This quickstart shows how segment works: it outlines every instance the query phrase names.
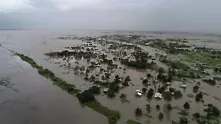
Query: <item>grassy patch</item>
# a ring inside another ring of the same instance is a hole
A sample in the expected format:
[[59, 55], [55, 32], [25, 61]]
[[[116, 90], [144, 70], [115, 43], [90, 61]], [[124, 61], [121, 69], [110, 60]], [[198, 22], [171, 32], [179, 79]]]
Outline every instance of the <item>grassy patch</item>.
[[162, 62], [171, 67], [175, 69], [181, 69], [185, 70], [189, 69], [189, 67], [183, 63], [182, 62], [174, 61], [166, 60], [162, 60]]
[[95, 111], [97, 111], [97, 112], [102, 114], [107, 117], [108, 117], [109, 124], [116, 124], [118, 120], [120, 117], [120, 112], [113, 110], [110, 109], [102, 105], [98, 102], [97, 101], [94, 101], [86, 103], [86, 105]]
[[10, 83], [5, 81], [0, 81], [0, 86], [3, 85], [1, 86], [6, 86]]
[[208, 84], [212, 85], [216, 85], [216, 81], [211, 79], [204, 79], [202, 80]]
[[129, 120], [128, 119], [127, 124], [142, 124], [133, 120]]
[[42, 67], [38, 65], [35, 61], [27, 56], [26, 56], [22, 54], [16, 53], [15, 55], [19, 56], [22, 60], [28, 63], [34, 68], [39, 69], [44, 69]]
[[221, 66], [221, 61], [218, 59], [212, 58], [208, 56], [212, 56], [208, 53], [204, 53], [194, 52], [185, 52], [187, 53], [183, 53], [187, 58], [193, 61], [197, 62], [204, 63], [214, 66]]
[[221, 81], [221, 77], [213, 77], [213, 79], [217, 81]]

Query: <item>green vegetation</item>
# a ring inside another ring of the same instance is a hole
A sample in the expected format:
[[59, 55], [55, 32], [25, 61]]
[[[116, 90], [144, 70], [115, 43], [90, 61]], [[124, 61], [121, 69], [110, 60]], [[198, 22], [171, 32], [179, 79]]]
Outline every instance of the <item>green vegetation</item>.
[[63, 50], [65, 51], [58, 52], [54, 52], [46, 53], [45, 55], [49, 56], [50, 57], [55, 57], [60, 58], [73, 56], [77, 59], [81, 59], [82, 57], [86, 59], [90, 59], [98, 57], [96, 56], [98, 55], [92, 52], [88, 51], [84, 52], [86, 51], [73, 51]]
[[203, 79], [203, 81], [211, 85], [216, 85], [216, 81], [212, 79]]
[[113, 110], [110, 109], [102, 105], [97, 101], [93, 101], [86, 103], [87, 106], [96, 111], [97, 111], [97, 112], [102, 114], [108, 118], [109, 124], [116, 124], [119, 119], [121, 115], [120, 116], [120, 112]]
[[109, 84], [109, 90], [107, 92], [107, 96], [111, 98], [115, 97], [117, 95], [115, 95], [118, 91], [119, 93], [119, 85], [117, 80], [120, 80], [117, 78], [116, 77], [114, 82], [113, 80], [113, 82]]
[[170, 112], [172, 110], [172, 106], [168, 103], [167, 108]]
[[180, 117], [180, 119], [179, 124], [188, 124], [188, 119], [184, 117]]
[[91, 86], [93, 87], [89, 88], [89, 91], [93, 93], [94, 94], [100, 94], [100, 87], [96, 86]]
[[9, 82], [4, 81], [0, 81], [0, 87], [1, 85], [4, 86], [8, 86]]
[[221, 77], [213, 77], [213, 80], [217, 81], [221, 81]]
[[19, 56], [22, 60], [27, 62], [28, 63], [34, 68], [38, 69], [42, 69], [42, 67], [38, 65], [37, 64], [35, 61], [27, 56], [23, 55], [24, 54], [15, 53], [15, 55]]
[[190, 106], [188, 102], [186, 102], [183, 107], [186, 109], [190, 109]]
[[151, 88], [150, 88], [147, 93], [147, 98], [150, 99], [152, 98], [154, 94], [154, 90]]
[[126, 94], [123, 94], [123, 92], [120, 96], [121, 99], [125, 99], [126, 98]]
[[206, 108], [204, 111], [207, 112], [207, 118], [215, 117], [219, 117], [220, 115], [220, 110], [218, 108], [211, 104], [208, 104], [207, 110]]
[[174, 69], [181, 69], [185, 70], [190, 69], [188, 66], [183, 63], [176, 61], [172, 61], [164, 59], [165, 60], [160, 61], [171, 67]]
[[193, 116], [196, 120], [197, 120], [198, 124], [220, 124], [220, 110], [218, 108], [211, 104], [208, 104], [207, 108], [204, 110], [206, 112], [206, 116], [202, 116], [198, 113], [194, 113]]
[[193, 116], [195, 119], [199, 119], [201, 117], [200, 113], [194, 113]]
[[133, 120], [129, 120], [128, 119], [127, 124], [142, 124]]
[[213, 56], [209, 53], [203, 52], [186, 52], [184, 53], [183, 53], [186, 57], [196, 62], [200, 63], [204, 63], [214, 66], [221, 66], [221, 61], [218, 59], [210, 57], [211, 56]]
[[151, 107], [150, 104], [147, 104], [146, 107], [148, 113], [152, 112], [151, 111]]
[[173, 61], [165, 59], [161, 60], [161, 62], [162, 62], [169, 66], [170, 68], [168, 70], [168, 75], [167, 80], [170, 81], [175, 77], [182, 78], [182, 77], [185, 78], [199, 78], [199, 76], [200, 72], [197, 72], [192, 69], [187, 65], [182, 62], [178, 61]]
[[193, 92], [197, 93], [199, 89], [199, 86], [197, 85], [196, 84], [193, 88]]
[[175, 91], [174, 92], [174, 98], [177, 99], [182, 97], [182, 95], [181, 91], [177, 90]]
[[132, 58], [133, 56], [135, 60], [124, 59], [120, 59], [120, 61], [121, 63], [130, 67], [134, 67], [140, 69], [144, 69], [148, 68], [149, 64], [148, 63], [148, 54], [149, 54], [148, 52], [144, 52], [140, 50], [136, 50], [131, 54], [132, 56]]
[[162, 120], [164, 116], [163, 113], [159, 113], [158, 117], [161, 121]]
[[198, 102], [203, 99], [203, 95], [201, 91], [200, 93], [198, 93], [195, 97], [196, 102]]
[[172, 99], [172, 93], [169, 91], [167, 91], [163, 93], [163, 96], [165, 100], [171, 101]]
[[183, 116], [188, 116], [189, 114], [187, 111], [183, 110], [182, 110], [179, 112], [177, 113]]
[[156, 109], [159, 110], [160, 110], [160, 105], [156, 105]]
[[93, 92], [89, 90], [85, 90], [84, 92], [77, 94], [77, 98], [78, 98], [80, 102], [84, 104], [92, 101], [95, 101], [95, 98], [93, 93], [91, 93]]
[[135, 111], [135, 115], [137, 116], [141, 116], [142, 114], [142, 110], [140, 108], [136, 108]]

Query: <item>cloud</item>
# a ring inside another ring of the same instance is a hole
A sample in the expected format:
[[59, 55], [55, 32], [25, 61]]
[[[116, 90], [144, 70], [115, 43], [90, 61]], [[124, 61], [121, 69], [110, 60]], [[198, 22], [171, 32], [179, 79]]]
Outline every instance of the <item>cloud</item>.
[[8, 12], [14, 11], [20, 9], [29, 8], [29, 5], [27, 4], [28, 0], [4, 0], [0, 1], [0, 12], [7, 12], [10, 11]]
[[221, 14], [221, 0], [178, 0], [110, 0], [0, 0], [0, 28], [4, 27], [5, 28], [21, 27], [26, 28], [54, 28], [85, 29], [130, 30], [158, 30], [181, 31], [211, 32], [221, 32], [221, 17], [217, 16]]

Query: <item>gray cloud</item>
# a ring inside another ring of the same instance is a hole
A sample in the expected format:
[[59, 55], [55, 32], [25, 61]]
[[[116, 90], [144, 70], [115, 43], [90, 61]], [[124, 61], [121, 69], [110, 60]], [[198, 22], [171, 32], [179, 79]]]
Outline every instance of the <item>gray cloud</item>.
[[82, 29], [122, 30], [158, 30], [181, 31], [206, 32], [221, 33], [221, 17], [218, 15], [221, 15], [221, 1], [217, 0], [178, 0], [109, 0], [41, 0], [26, 0], [21, 3], [20, 0], [8, 0], [13, 1], [18, 4], [11, 5], [7, 5], [4, 9], [4, 2], [0, 2], [0, 24], [0, 28], [41, 28], [47, 28]]

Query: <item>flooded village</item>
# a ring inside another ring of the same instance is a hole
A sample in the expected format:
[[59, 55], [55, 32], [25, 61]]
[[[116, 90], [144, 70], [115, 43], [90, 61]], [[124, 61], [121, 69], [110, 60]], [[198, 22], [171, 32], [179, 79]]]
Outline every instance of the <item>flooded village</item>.
[[[80, 120], [75, 123], [118, 124], [156, 124], [160, 123], [167, 124], [220, 124], [221, 94], [220, 88], [221, 84], [221, 38], [217, 36], [213, 36], [189, 34], [175, 34], [144, 32], [101, 32], [97, 31], [50, 33], [41, 32], [41, 33], [33, 31], [27, 35], [25, 31], [0, 32], [1, 36], [0, 49], [2, 56], [1, 60], [5, 59], [0, 67], [4, 71], [0, 73], [0, 85], [1, 91], [6, 100], [12, 106], [22, 107], [32, 106], [25, 109], [30, 113], [36, 113], [22, 116], [21, 122], [31, 122], [40, 118], [44, 108], [48, 109], [49, 106], [60, 110], [45, 112], [48, 114], [61, 117], [60, 122], [58, 117], [56, 121], [49, 120], [45, 123], [55, 122], [73, 123], [73, 120]], [[21, 102], [21, 105], [14, 104], [13, 98], [9, 98], [11, 94], [22, 94], [29, 99]], [[69, 110], [74, 115], [79, 119], [68, 117], [64, 113]], [[36, 95], [39, 101], [33, 100], [30, 94]], [[3, 99], [0, 106], [4, 108], [7, 104]], [[54, 103], [50, 102], [49, 98], [54, 100]], [[11, 117], [13, 112], [6, 115]], [[4, 40], [5, 36], [10, 37]], [[59, 114], [52, 114], [62, 112]]]

